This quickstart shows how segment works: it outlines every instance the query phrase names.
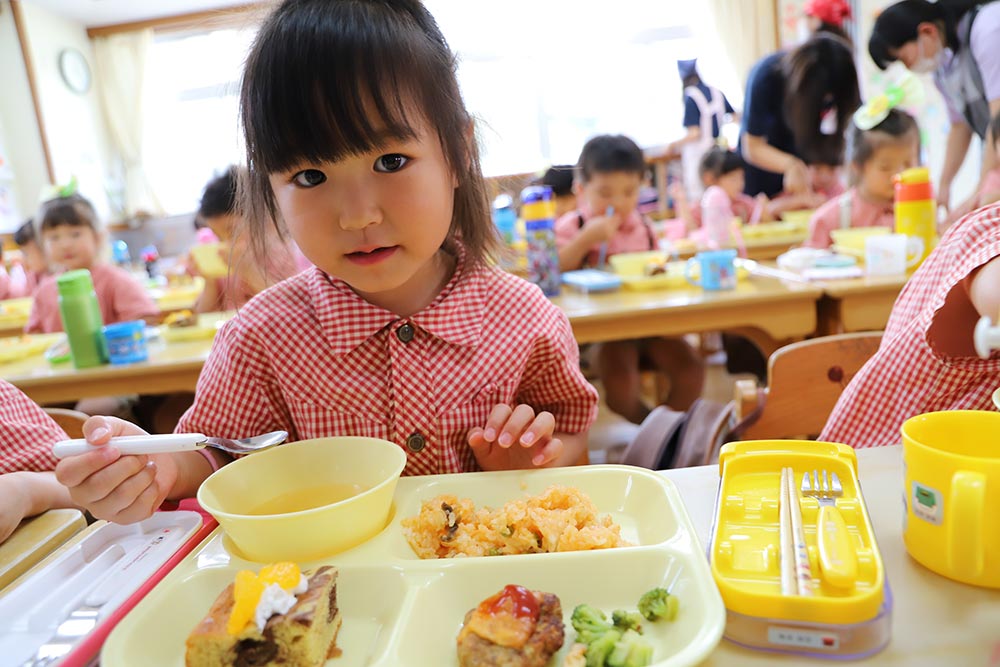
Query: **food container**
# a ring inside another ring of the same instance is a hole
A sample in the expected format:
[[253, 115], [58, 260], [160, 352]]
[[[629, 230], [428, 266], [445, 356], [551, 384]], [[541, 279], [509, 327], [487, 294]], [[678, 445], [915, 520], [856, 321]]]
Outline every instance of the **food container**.
[[102, 329], [107, 345], [109, 360], [112, 364], [126, 364], [148, 360], [148, 352], [145, 334], [145, 323], [140, 320], [105, 325]]
[[[655, 667], [677, 667], [699, 664], [711, 653], [722, 635], [725, 611], [690, 520], [673, 482], [648, 470], [626, 466], [587, 466], [578, 468], [407, 477], [399, 480], [393, 500], [394, 515], [384, 530], [357, 548], [301, 565], [304, 570], [331, 563], [339, 568], [337, 601], [344, 620], [336, 642], [341, 655], [329, 664], [340, 667], [426, 665], [457, 667], [456, 639], [466, 612], [510, 583], [558, 595], [567, 627], [565, 644], [549, 664], [560, 666], [576, 634], [568, 622], [575, 605], [587, 603], [609, 612], [620, 607], [634, 609], [640, 596], [652, 587], [668, 587], [680, 602], [676, 620], [651, 624], [643, 632], [654, 648]], [[407, 542], [400, 522], [419, 513], [422, 503], [444, 493], [471, 499], [477, 506], [497, 508], [509, 501], [540, 494], [554, 484], [572, 486], [587, 494], [601, 514], [608, 514], [621, 528], [621, 535], [635, 546], [574, 552], [419, 560]], [[184, 664], [184, 640], [240, 569], [260, 570], [260, 565], [240, 558], [221, 529], [187, 557], [118, 627], [104, 646], [101, 667]]]
[[[856, 474], [856, 458], [853, 449], [841, 444], [809, 441], [775, 440], [728, 443], [720, 453], [721, 478], [709, 555], [712, 571], [727, 609], [726, 639], [749, 648], [835, 659], [866, 657], [883, 649], [890, 639], [892, 601], [883, 565]], [[805, 473], [824, 470], [839, 475], [844, 491], [835, 504], [845, 521], [853, 550], [857, 555], [857, 576], [850, 586], [835, 586], [826, 579], [819, 563], [817, 525], [818, 501], [808, 496], [799, 499], [814, 592], [812, 596], [782, 595], [781, 578], [779, 504], [781, 469], [791, 467], [797, 491]]]

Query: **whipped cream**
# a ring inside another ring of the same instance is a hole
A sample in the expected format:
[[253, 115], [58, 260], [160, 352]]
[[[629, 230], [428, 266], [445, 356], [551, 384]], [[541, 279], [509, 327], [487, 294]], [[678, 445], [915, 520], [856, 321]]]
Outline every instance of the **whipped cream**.
[[269, 584], [262, 593], [259, 601], [255, 610], [254, 620], [261, 634], [269, 618], [276, 614], [286, 614], [297, 602], [297, 596], [305, 592], [308, 588], [308, 581], [304, 575], [300, 575], [299, 583], [293, 590], [287, 591], [276, 583]]

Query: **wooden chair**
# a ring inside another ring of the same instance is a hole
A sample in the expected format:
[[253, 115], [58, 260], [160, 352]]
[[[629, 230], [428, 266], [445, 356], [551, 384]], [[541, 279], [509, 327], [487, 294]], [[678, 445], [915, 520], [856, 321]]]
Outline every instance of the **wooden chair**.
[[88, 414], [75, 410], [62, 408], [48, 407], [43, 409], [66, 433], [71, 439], [83, 438], [83, 423], [89, 418]]
[[761, 390], [755, 380], [738, 380], [735, 387], [735, 398], [738, 419], [743, 419], [757, 411], [760, 415], [743, 431], [742, 439], [778, 439], [816, 436], [821, 432], [841, 393], [851, 379], [877, 350], [881, 340], [882, 332], [861, 332], [827, 336], [794, 343], [780, 348], [771, 355], [768, 364], [768, 388]]

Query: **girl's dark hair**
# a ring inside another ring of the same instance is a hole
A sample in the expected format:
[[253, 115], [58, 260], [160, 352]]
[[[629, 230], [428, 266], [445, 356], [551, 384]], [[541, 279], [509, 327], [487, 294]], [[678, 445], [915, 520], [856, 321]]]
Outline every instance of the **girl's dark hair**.
[[941, 30], [946, 46], [957, 52], [960, 46], [957, 30], [957, 26], [962, 17], [983, 0], [938, 0], [932, 3], [925, 0], [901, 0], [882, 11], [875, 21], [868, 44], [869, 54], [876, 65], [883, 70], [898, 59], [889, 52], [896, 51], [906, 43], [916, 39], [919, 24], [926, 22], [936, 23]]
[[36, 240], [34, 224], [34, 220], [29, 218], [17, 229], [13, 235], [13, 242], [19, 247], [23, 247]]
[[47, 201], [42, 204], [36, 216], [37, 228], [42, 231], [64, 225], [75, 226], [86, 226], [98, 233], [100, 225], [96, 211], [90, 201], [78, 194], [55, 198]]
[[[844, 134], [861, 99], [854, 60], [849, 46], [841, 39], [829, 34], [819, 33], [785, 55], [782, 64], [785, 81], [785, 117], [792, 132], [797, 152], [806, 163], [819, 162], [823, 156], [844, 152]], [[820, 124], [823, 113], [831, 107], [836, 109], [837, 123], [835, 132], [829, 135], [821, 133]]]
[[462, 99], [456, 76], [456, 60], [433, 17], [418, 0], [285, 0], [264, 22], [248, 55], [241, 91], [241, 117], [245, 135], [249, 171], [246, 183], [245, 210], [258, 256], [264, 257], [264, 226], [271, 220], [282, 236], [285, 232], [268, 178], [271, 173], [287, 170], [299, 163], [331, 162], [377, 149], [391, 139], [415, 138], [421, 120], [434, 130], [457, 183], [449, 238], [459, 237], [467, 252], [467, 268], [485, 263], [498, 247], [499, 239], [490, 218], [488, 199], [470, 116]]
[[573, 178], [573, 173], [574, 169], [573, 165], [556, 165], [549, 168], [537, 182], [542, 185], [547, 185], [551, 187], [554, 196], [566, 196], [572, 194]]
[[215, 177], [207, 183], [204, 189], [197, 215], [198, 219], [212, 218], [237, 212], [237, 193], [240, 169], [234, 165], [230, 165], [222, 174]]
[[995, 143], [1000, 142], [1000, 111], [998, 111], [991, 120], [990, 125], [990, 131], [992, 132], [992, 136]]
[[634, 141], [625, 135], [599, 135], [588, 140], [582, 150], [576, 168], [577, 178], [582, 183], [588, 182], [595, 174], [620, 172], [635, 173], [641, 178], [645, 174], [646, 165], [642, 151]]
[[717, 178], [732, 172], [745, 169], [745, 163], [741, 156], [734, 151], [728, 150], [715, 146], [705, 153], [699, 165], [699, 175], [703, 176], [709, 174]]
[[920, 133], [918, 124], [912, 115], [899, 109], [891, 109], [883, 121], [870, 130], [861, 130], [856, 125], [852, 124], [848, 139], [850, 159], [851, 164], [857, 167], [863, 166], [879, 148], [887, 144], [902, 143], [912, 140], [916, 141], [918, 152], [920, 144]]
[[853, 47], [853, 41], [850, 36], [842, 27], [822, 20], [820, 24], [813, 34], [824, 33], [838, 37], [846, 42]]

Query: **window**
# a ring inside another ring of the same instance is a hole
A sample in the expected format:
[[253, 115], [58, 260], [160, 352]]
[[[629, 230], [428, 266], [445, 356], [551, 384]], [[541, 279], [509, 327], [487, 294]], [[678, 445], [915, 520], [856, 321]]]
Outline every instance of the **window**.
[[[535, 171], [556, 163], [574, 163], [585, 140], [597, 133], [625, 133], [645, 147], [663, 144], [682, 135], [682, 93], [675, 60], [699, 56], [699, 69], [736, 104], [742, 95], [716, 48], [703, 48], [691, 25], [704, 10], [677, 11], [677, 2], [617, 0], [615, 12], [607, 12], [607, 2], [592, 0], [562, 1], [514, 0], [477, 7], [474, 13], [466, 2], [454, 0], [425, 0], [459, 59], [459, 77], [466, 103], [476, 118], [483, 154], [483, 168], [487, 176]], [[167, 34], [157, 37], [148, 60], [145, 162], [161, 202], [170, 214], [195, 210], [205, 182], [217, 171], [244, 158], [238, 122], [238, 86], [242, 65], [253, 36], [253, 30], [220, 30], [198, 34]]]

